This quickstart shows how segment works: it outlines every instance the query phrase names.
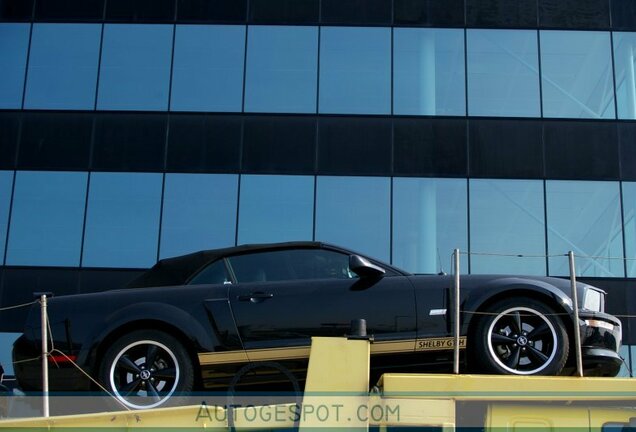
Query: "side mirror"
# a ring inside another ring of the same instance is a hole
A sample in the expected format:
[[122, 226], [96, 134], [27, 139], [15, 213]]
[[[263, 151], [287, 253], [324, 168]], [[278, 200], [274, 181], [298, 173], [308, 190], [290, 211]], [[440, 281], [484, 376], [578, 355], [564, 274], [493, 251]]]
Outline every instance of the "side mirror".
[[382, 277], [385, 273], [384, 269], [372, 263], [366, 259], [360, 256], [356, 255], [351, 255], [349, 258], [349, 266], [350, 270], [357, 274], [361, 278], [378, 278]]

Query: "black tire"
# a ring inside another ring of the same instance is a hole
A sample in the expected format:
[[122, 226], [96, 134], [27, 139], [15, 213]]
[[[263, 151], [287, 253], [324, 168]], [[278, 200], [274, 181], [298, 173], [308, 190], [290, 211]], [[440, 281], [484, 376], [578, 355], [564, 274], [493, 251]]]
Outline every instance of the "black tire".
[[569, 351], [569, 338], [562, 320], [552, 309], [540, 301], [523, 297], [502, 300], [487, 308], [486, 314], [476, 316], [477, 323], [469, 339], [469, 350], [473, 372], [484, 373], [525, 375], [558, 375], [562, 370], [567, 360]]
[[110, 346], [105, 353], [99, 369], [99, 380], [120, 402], [132, 409], [145, 409], [154, 408], [164, 404], [178, 394], [191, 391], [194, 383], [194, 371], [192, 361], [182, 344], [170, 335], [159, 331], [149, 330], [138, 330], [123, 336]]

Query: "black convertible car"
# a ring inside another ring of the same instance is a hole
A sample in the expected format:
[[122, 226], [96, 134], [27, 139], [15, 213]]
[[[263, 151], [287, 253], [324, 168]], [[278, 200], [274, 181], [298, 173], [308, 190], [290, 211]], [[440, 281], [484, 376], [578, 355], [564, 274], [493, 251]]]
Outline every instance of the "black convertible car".
[[[91, 389], [90, 382], [70, 364], [70, 358], [95, 377], [127, 405], [135, 409], [159, 406], [174, 394], [199, 389], [220, 389], [243, 384], [271, 383], [273, 376], [265, 371], [244, 376], [246, 382], [236, 382], [237, 371], [248, 366], [277, 366], [303, 380], [312, 336], [342, 336], [349, 333], [351, 320], [365, 318], [369, 334], [373, 337], [371, 366], [375, 373], [386, 371], [450, 371], [453, 350], [451, 297], [452, 277], [444, 275], [413, 275], [392, 266], [332, 245], [314, 242], [297, 242], [280, 244], [252, 245], [200, 252], [161, 261], [124, 289], [51, 298], [48, 309], [54, 347], [64, 353], [50, 356], [50, 388], [57, 391]], [[461, 344], [467, 370], [482, 373], [531, 375], [536, 374], [565, 374], [573, 372], [572, 337], [575, 327], [582, 336], [584, 367], [589, 375], [616, 375], [620, 367], [621, 321], [604, 312], [605, 292], [579, 283], [580, 321], [573, 325], [569, 281], [555, 278], [508, 276], [462, 276], [461, 317]], [[40, 361], [25, 361], [40, 356], [40, 314], [38, 305], [32, 307], [23, 335], [14, 344], [15, 371], [20, 386], [26, 390], [40, 390]]]

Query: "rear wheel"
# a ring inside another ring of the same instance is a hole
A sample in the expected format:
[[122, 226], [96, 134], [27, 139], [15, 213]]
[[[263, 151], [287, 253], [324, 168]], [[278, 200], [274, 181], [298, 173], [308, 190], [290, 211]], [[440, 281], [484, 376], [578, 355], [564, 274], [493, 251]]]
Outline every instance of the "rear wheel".
[[172, 336], [162, 332], [151, 330], [139, 330], [124, 336], [116, 341], [106, 352], [100, 367], [99, 376], [101, 382], [118, 400], [129, 408], [138, 409], [154, 408], [164, 404], [178, 393], [191, 391], [193, 387], [194, 377], [192, 362], [187, 352], [181, 344]]
[[489, 307], [484, 315], [478, 317], [479, 320], [473, 334], [472, 361], [477, 365], [476, 372], [523, 375], [558, 375], [562, 370], [568, 357], [569, 341], [563, 322], [554, 310], [542, 303], [533, 299], [521, 297], [503, 300]]

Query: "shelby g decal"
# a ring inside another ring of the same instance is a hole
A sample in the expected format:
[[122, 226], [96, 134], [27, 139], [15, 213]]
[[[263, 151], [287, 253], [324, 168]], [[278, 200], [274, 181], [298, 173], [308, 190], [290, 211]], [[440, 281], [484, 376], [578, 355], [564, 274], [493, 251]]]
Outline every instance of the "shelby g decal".
[[[416, 351], [433, 351], [446, 350], [453, 349], [455, 345], [454, 342], [454, 338], [450, 337], [440, 338], [418, 339], [416, 342]], [[466, 337], [460, 337], [459, 348], [462, 349], [466, 347]]]

